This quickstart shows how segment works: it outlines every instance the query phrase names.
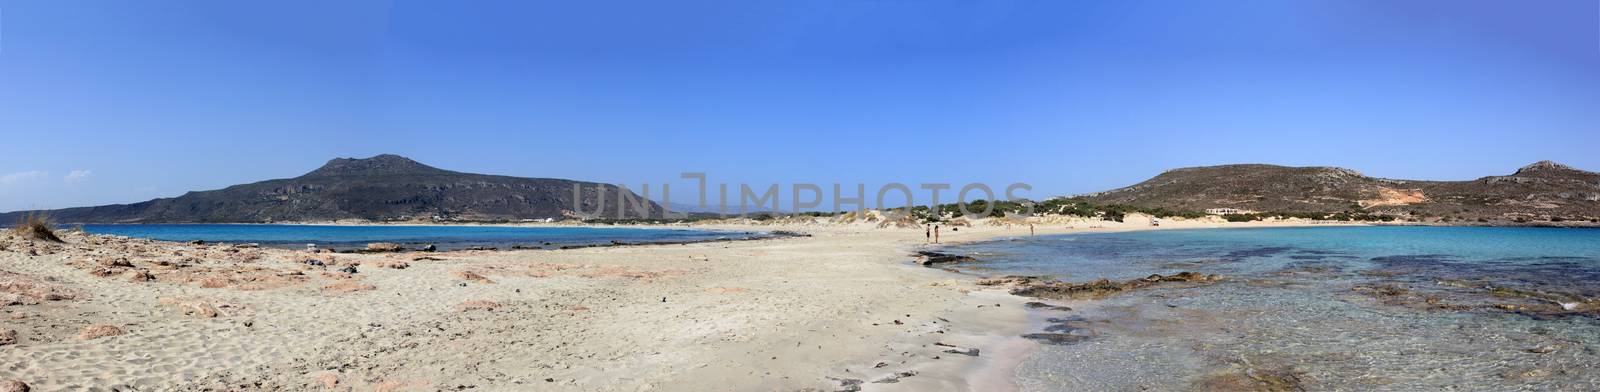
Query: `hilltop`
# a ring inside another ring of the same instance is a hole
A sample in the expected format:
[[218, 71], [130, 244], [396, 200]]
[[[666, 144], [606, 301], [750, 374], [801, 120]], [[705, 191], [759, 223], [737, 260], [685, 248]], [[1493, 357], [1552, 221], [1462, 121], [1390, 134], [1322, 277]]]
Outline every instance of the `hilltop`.
[[1548, 161], [1542, 161], [1523, 167], [1511, 175], [1489, 176], [1467, 181], [1400, 180], [1370, 177], [1353, 170], [1333, 167], [1293, 167], [1259, 164], [1225, 165], [1174, 169], [1132, 186], [1070, 198], [1105, 205], [1119, 205], [1187, 211], [1226, 208], [1264, 212], [1331, 213], [1347, 212], [1410, 217], [1443, 221], [1558, 221], [1600, 219], [1600, 174]]
[[[420, 220], [458, 220], [477, 221], [572, 218], [577, 216], [575, 206], [581, 205], [584, 212], [595, 213], [600, 197], [598, 183], [546, 178], [529, 178], [456, 172], [432, 167], [401, 156], [385, 154], [363, 159], [345, 158], [332, 159], [320, 168], [294, 178], [269, 180], [136, 203], [62, 209], [45, 212], [55, 221], [74, 223], [220, 223], [295, 222], [355, 219], [374, 221]], [[620, 196], [616, 187], [606, 185], [604, 198], [606, 218], [617, 218]], [[649, 201], [647, 214], [624, 208], [624, 217], [637, 218], [660, 215], [661, 206]], [[0, 222], [15, 222], [22, 213], [0, 214]], [[582, 197], [574, 198], [574, 185], [583, 187]], [[637, 199], [638, 195], [628, 191], [627, 196]]]

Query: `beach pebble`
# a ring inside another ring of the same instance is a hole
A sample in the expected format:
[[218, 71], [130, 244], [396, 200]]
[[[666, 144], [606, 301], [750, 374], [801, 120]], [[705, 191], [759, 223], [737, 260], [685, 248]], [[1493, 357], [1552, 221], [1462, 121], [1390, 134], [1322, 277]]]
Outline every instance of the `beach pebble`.
[[205, 288], [222, 288], [228, 286], [228, 280], [221, 278], [216, 278], [207, 278], [201, 279], [200, 283], [200, 287]]
[[0, 330], [0, 346], [15, 344], [17, 340], [17, 331], [8, 329], [6, 330]]
[[332, 372], [324, 371], [325, 372], [320, 372], [313, 377], [316, 383], [321, 385], [324, 389], [332, 389], [336, 388], [339, 382], [338, 375]]
[[975, 348], [955, 348], [951, 349], [944, 350], [945, 353], [957, 354], [971, 356], [979, 356], [979, 349]]
[[358, 271], [355, 265], [351, 265], [343, 268], [339, 269], [340, 272], [351, 273], [349, 274], [354, 274], [358, 273]]
[[30, 388], [27, 384], [17, 380], [7, 380], [0, 383], [0, 392], [29, 392]]
[[370, 252], [398, 252], [404, 250], [403, 246], [396, 243], [370, 243], [366, 245], [366, 250]]
[[859, 379], [829, 378], [838, 383], [837, 391], [852, 392], [861, 391], [862, 387], [863, 381]]
[[325, 292], [343, 293], [376, 290], [376, 286], [353, 281], [342, 281], [322, 287]]
[[979, 356], [979, 349], [975, 348], [965, 348], [941, 342], [936, 342], [935, 345], [936, 346], [949, 348], [943, 351], [945, 353], [957, 354], [971, 356]]
[[0, 293], [0, 307], [15, 305], [27, 305], [34, 304], [37, 303], [30, 298], [17, 293]]
[[501, 304], [491, 301], [485, 300], [469, 300], [458, 305], [458, 309], [463, 311], [478, 310], [491, 311], [500, 307], [501, 307]]
[[132, 272], [128, 274], [130, 282], [145, 282], [150, 281], [155, 279], [155, 276], [151, 274], [145, 270], [138, 270]]
[[483, 275], [472, 271], [463, 270], [452, 272], [456, 277], [464, 280], [487, 284], [491, 284], [495, 282]]
[[89, 340], [113, 336], [123, 335], [125, 331], [119, 327], [112, 325], [91, 325], [83, 328], [78, 336], [78, 340]]
[[918, 372], [914, 370], [910, 370], [906, 371], [900, 372], [885, 376], [876, 380], [872, 381], [872, 383], [884, 384], [885, 383], [897, 383], [901, 379], [914, 376], [918, 374]]

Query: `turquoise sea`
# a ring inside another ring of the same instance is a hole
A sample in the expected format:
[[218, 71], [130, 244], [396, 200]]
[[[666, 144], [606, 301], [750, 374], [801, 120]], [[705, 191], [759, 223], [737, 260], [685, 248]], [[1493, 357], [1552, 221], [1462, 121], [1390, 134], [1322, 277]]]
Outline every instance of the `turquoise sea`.
[[82, 226], [85, 232], [172, 241], [194, 241], [245, 243], [259, 243], [266, 246], [303, 247], [307, 244], [315, 244], [320, 247], [341, 249], [359, 247], [375, 242], [390, 242], [418, 246], [431, 244], [441, 249], [455, 249], [478, 246], [507, 248], [512, 246], [551, 247], [621, 243], [651, 243], [686, 242], [755, 237], [767, 235], [762, 233], [659, 228], [548, 227], [470, 226], [353, 226], [243, 224], [113, 224]]
[[1123, 280], [1188, 271], [1226, 276], [1222, 282], [1208, 285], [1172, 283], [1075, 304], [1075, 310], [1040, 310], [1040, 329], [1079, 337], [1043, 347], [1019, 367], [1017, 376], [1024, 391], [1249, 390], [1600, 390], [1600, 229], [1422, 227], [1317, 227], [1303, 228], [1170, 230], [1014, 238], [947, 248], [982, 260], [962, 268], [983, 275], [1047, 275], [1070, 283], [1102, 279]]

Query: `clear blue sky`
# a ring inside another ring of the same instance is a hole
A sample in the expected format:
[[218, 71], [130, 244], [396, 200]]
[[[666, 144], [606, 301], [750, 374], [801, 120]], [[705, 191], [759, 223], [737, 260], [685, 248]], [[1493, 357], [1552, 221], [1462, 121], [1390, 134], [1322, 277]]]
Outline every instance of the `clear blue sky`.
[[1131, 184], [1173, 167], [1248, 162], [1349, 167], [1379, 177], [1461, 180], [1505, 172], [1548, 158], [1595, 171], [1600, 163], [1600, 4], [1593, 0], [1507, 1], [988, 1], [731, 1], [545, 2], [281, 1], [227, 2], [0, 0], [0, 211], [130, 202], [309, 172], [330, 158], [395, 153], [450, 170], [629, 183], [675, 181], [681, 171], [708, 171], [712, 182], [793, 183], [977, 182], [1034, 184], [1032, 197], [1087, 192]]

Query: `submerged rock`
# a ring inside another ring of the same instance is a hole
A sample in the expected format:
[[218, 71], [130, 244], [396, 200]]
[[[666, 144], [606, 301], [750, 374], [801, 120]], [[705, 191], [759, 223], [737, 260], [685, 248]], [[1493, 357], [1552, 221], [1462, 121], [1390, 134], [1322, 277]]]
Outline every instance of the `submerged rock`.
[[1562, 347], [1559, 345], [1549, 344], [1551, 345], [1540, 345], [1528, 348], [1529, 349], [1524, 350], [1530, 353], [1543, 354], [1554, 352], [1560, 349]]
[[1055, 311], [1071, 311], [1072, 308], [1064, 306], [1053, 305], [1041, 302], [1035, 302], [1028, 302], [1023, 305], [1029, 309], [1043, 309]]
[[1154, 274], [1144, 278], [1120, 282], [1116, 282], [1106, 279], [1101, 279], [1085, 283], [1052, 282], [1038, 283], [1027, 283], [1013, 290], [1011, 294], [1050, 299], [1100, 299], [1123, 292], [1169, 282], [1210, 283], [1221, 281], [1222, 277], [1214, 274], [1210, 275], [1187, 271], [1169, 276]]
[[1600, 313], [1600, 306], [1595, 306], [1595, 301], [1577, 294], [1550, 290], [1539, 287], [1518, 288], [1485, 280], [1442, 279], [1432, 283], [1392, 280], [1354, 286], [1352, 291], [1370, 296], [1385, 305], [1430, 311], [1467, 311], [1486, 310], [1521, 314], [1535, 317], [1585, 315]]
[[971, 262], [977, 261], [977, 259], [968, 256], [949, 254], [927, 251], [918, 251], [916, 255], [919, 259], [919, 263], [924, 266], [932, 266], [940, 264], [949, 264]]
[[1193, 390], [1220, 391], [1305, 391], [1304, 372], [1296, 368], [1284, 366], [1285, 367], [1235, 369], [1205, 376], [1199, 379], [1193, 386]]
[[983, 286], [1009, 286], [1030, 284], [1042, 278], [1030, 276], [1008, 275], [1008, 276], [984, 278], [976, 281], [975, 284]]
[[1091, 338], [1090, 336], [1082, 335], [1078, 335], [1067, 333], [1029, 333], [1021, 336], [1024, 338], [1036, 341], [1041, 343], [1055, 345], [1065, 345], [1082, 342]]
[[1552, 374], [1549, 370], [1538, 368], [1529, 368], [1531, 369], [1517, 370], [1512, 370], [1501, 374], [1503, 378], [1511, 380], [1523, 380], [1544, 378], [1549, 376]]

